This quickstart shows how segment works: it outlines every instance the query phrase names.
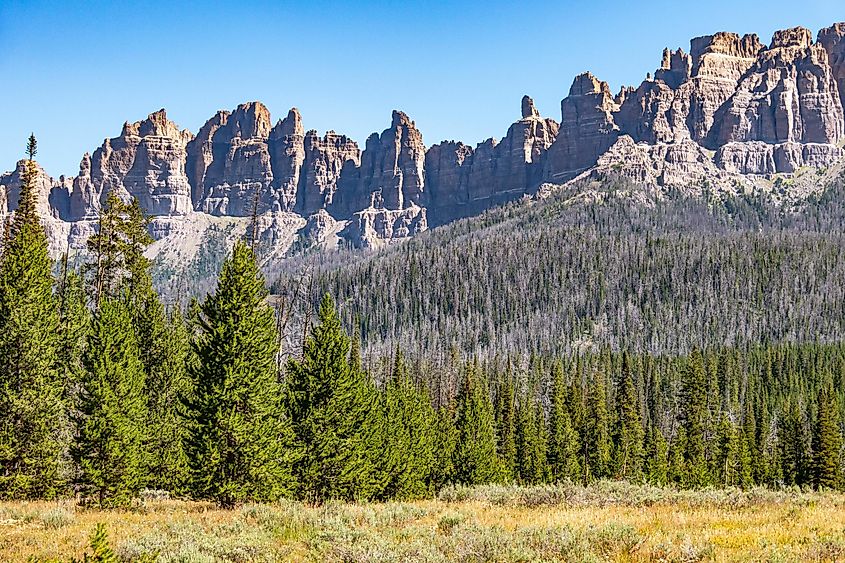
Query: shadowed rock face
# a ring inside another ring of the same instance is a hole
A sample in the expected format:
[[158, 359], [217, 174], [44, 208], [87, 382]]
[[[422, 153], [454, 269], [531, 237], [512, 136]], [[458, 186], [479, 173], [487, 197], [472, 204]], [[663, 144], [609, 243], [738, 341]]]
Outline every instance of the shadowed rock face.
[[[273, 126], [269, 110], [259, 102], [244, 103], [231, 111], [218, 111], [194, 136], [169, 121], [163, 109], [138, 122], [124, 124], [121, 134], [82, 158], [78, 176], [54, 181], [42, 171], [39, 175], [39, 210], [49, 219], [55, 247], [83, 242], [109, 190], [124, 198], [135, 197], [156, 220], [154, 234], [160, 238], [186, 226], [261, 215], [262, 240], [292, 241], [295, 234], [283, 230], [304, 228], [311, 239], [324, 241], [338, 235], [362, 247], [413, 235], [433, 225], [441, 224], [570, 180], [581, 175], [600, 177], [611, 172], [657, 188], [706, 184], [729, 191], [739, 185], [754, 188], [754, 178], [793, 173], [805, 167], [826, 168], [844, 156], [840, 144], [845, 137], [845, 22], [820, 30], [816, 41], [809, 30], [799, 27], [776, 32], [767, 46], [757, 36], [723, 32], [691, 39], [689, 51], [665, 48], [658, 68], [637, 87], [623, 86], [614, 97], [608, 85], [587, 71], [576, 77], [561, 104], [560, 122], [542, 116], [529, 96], [522, 97], [519, 116], [500, 140], [490, 138], [475, 146], [447, 140], [426, 148], [421, 131], [406, 113], [393, 111], [389, 128], [368, 137], [362, 151], [356, 142], [340, 133], [307, 131], [296, 107]], [[22, 167], [0, 176], [0, 213], [6, 217], [15, 209]]]

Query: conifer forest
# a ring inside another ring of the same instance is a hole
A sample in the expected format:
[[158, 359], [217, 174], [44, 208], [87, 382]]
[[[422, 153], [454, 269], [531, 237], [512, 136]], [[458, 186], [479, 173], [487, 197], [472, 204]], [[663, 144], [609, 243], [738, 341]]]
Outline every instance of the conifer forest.
[[[221, 265], [215, 290], [199, 298], [166, 306], [156, 291], [145, 249], [151, 241], [141, 207], [110, 196], [100, 215], [98, 232], [87, 241], [88, 260], [77, 269], [50, 261], [32, 187], [36, 142], [32, 137], [19, 207], [5, 235], [0, 272], [0, 496], [5, 500], [55, 499], [75, 495], [84, 505], [126, 507], [143, 489], [230, 506], [290, 498], [310, 503], [427, 499], [450, 485], [589, 483], [605, 479], [696, 489], [715, 486], [834, 489], [843, 488], [843, 390], [845, 386], [845, 342], [835, 338], [843, 321], [843, 245], [826, 227], [840, 219], [836, 200], [814, 229], [798, 230], [746, 204], [720, 216], [683, 202], [636, 217], [624, 215], [621, 206], [577, 209], [541, 232], [531, 227], [555, 209], [552, 203], [519, 218], [523, 230], [514, 234], [510, 225], [520, 206], [500, 210], [346, 265], [320, 264], [307, 281], [288, 274], [269, 286], [257, 264], [256, 247], [247, 240], [235, 244]], [[285, 297], [295, 285], [302, 295], [301, 315], [285, 314], [298, 303]], [[680, 218], [693, 226], [682, 233], [668, 221]], [[640, 227], [649, 221], [654, 225], [644, 237]]]
[[[208, 503], [226, 511], [257, 503], [297, 502], [316, 507], [334, 504], [408, 502], [478, 493], [484, 486], [601, 487], [613, 482], [659, 490], [834, 491], [843, 490], [843, 415], [845, 380], [845, 292], [842, 197], [830, 193], [816, 203], [816, 215], [787, 214], [760, 202], [737, 199], [708, 206], [680, 197], [637, 211], [612, 195], [602, 204], [564, 207], [562, 195], [541, 204], [517, 202], [381, 251], [307, 252], [292, 258], [279, 276], [268, 281], [259, 266], [260, 245], [246, 237], [228, 249], [212, 291], [182, 301], [158, 292], [154, 264], [147, 257], [149, 219], [137, 203], [109, 195], [82, 260], [51, 260], [34, 193], [36, 141], [31, 136], [18, 208], [6, 230], [0, 262], [0, 499], [5, 503], [74, 500], [80, 509], [130, 509], [147, 494]], [[111, 554], [105, 526], [98, 526], [91, 542], [96, 557]]]

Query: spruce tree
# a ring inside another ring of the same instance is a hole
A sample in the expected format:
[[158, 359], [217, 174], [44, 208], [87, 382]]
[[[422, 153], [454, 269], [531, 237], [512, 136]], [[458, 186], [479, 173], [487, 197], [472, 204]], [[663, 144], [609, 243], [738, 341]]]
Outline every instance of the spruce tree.
[[609, 417], [607, 405], [607, 397], [602, 374], [596, 374], [593, 378], [588, 394], [587, 403], [587, 411], [584, 418], [584, 426], [582, 452], [584, 481], [588, 482], [598, 479], [609, 477], [611, 468], [611, 450], [612, 446], [609, 425]]
[[497, 453], [501, 472], [500, 479], [506, 483], [514, 480], [516, 473], [516, 460], [517, 456], [515, 402], [513, 383], [511, 375], [509, 371], [504, 376], [497, 395], [496, 408]]
[[812, 441], [813, 455], [813, 485], [819, 489], [836, 489], [842, 487], [841, 472], [841, 462], [842, 440], [837, 402], [831, 384], [821, 386], [817, 398], [817, 412]]
[[742, 438], [736, 426], [724, 412], [720, 419], [716, 438], [715, 451], [716, 451], [714, 473], [720, 485], [727, 486], [733, 486], [742, 485], [742, 475], [743, 463], [741, 458], [742, 452]]
[[278, 343], [273, 310], [266, 301], [267, 291], [253, 253], [245, 243], [239, 241], [223, 264], [215, 293], [206, 297], [201, 307], [198, 330], [193, 346], [196, 360], [189, 363], [193, 391], [187, 403], [188, 435], [185, 443], [191, 473], [192, 489], [195, 496], [214, 500], [223, 507], [247, 501], [271, 501], [289, 494], [293, 487], [290, 466], [291, 426], [281, 407], [282, 397], [276, 361]]
[[642, 425], [639, 406], [639, 400], [630, 364], [630, 358], [626, 352], [622, 359], [622, 370], [616, 400], [616, 421], [614, 435], [614, 472], [616, 477], [636, 482], [642, 478], [643, 451], [644, 431]]
[[517, 414], [516, 436], [517, 456], [517, 474], [519, 482], [526, 484], [533, 484], [546, 481], [548, 469], [547, 462], [547, 444], [545, 430], [545, 420], [539, 411], [537, 403], [529, 392], [520, 402]]
[[[165, 329], [167, 337], [162, 339], [159, 351], [161, 359], [155, 362], [155, 369], [145, 371], [148, 418], [145, 448], [147, 452], [146, 465], [146, 487], [181, 492], [189, 483], [189, 469], [184, 444], [187, 438], [184, 403], [191, 395], [192, 384], [188, 372], [189, 357], [192, 353], [190, 337], [186, 325], [178, 309], [174, 309]], [[141, 350], [142, 364], [144, 356], [142, 345]]]
[[387, 479], [380, 496], [384, 499], [409, 499], [421, 497], [428, 493], [432, 461], [434, 456], [434, 414], [428, 394], [417, 388], [407, 373], [401, 354], [397, 348], [394, 358], [394, 366], [383, 395], [385, 405], [382, 425], [384, 442], [380, 460]]
[[436, 411], [435, 418], [434, 453], [432, 463], [432, 470], [430, 478], [430, 489], [437, 490], [448, 484], [456, 481], [454, 459], [459, 437], [457, 428], [455, 424], [455, 414], [456, 406], [453, 402], [448, 405], [445, 405]]
[[377, 396], [364, 373], [350, 365], [350, 342], [343, 330], [332, 299], [327, 293], [321, 301], [318, 313], [318, 324], [313, 327], [305, 341], [302, 359], [290, 359], [287, 368], [287, 383], [286, 402], [293, 424], [298, 455], [294, 468], [298, 484], [297, 493], [300, 498], [312, 502], [323, 502], [330, 499], [366, 500], [379, 493], [384, 477], [378, 474], [374, 447], [383, 440], [378, 437]]
[[567, 396], [567, 388], [562, 364], [558, 362], [554, 368], [550, 401], [548, 441], [548, 461], [551, 479], [556, 481], [569, 480], [577, 480], [580, 476], [580, 469], [578, 455], [578, 436], [573, 426], [569, 412]]
[[0, 498], [42, 498], [53, 497], [64, 492], [68, 472], [64, 462], [68, 444], [68, 424], [63, 400], [64, 388], [60, 375], [58, 308], [53, 293], [52, 262], [48, 254], [48, 241], [37, 212], [37, 165], [33, 159], [36, 153], [36, 139], [31, 135], [27, 147], [28, 158], [25, 162], [19, 201], [6, 238], [0, 261]]
[[703, 360], [701, 353], [696, 350], [691, 355], [683, 372], [681, 398], [682, 410], [682, 418], [685, 440], [684, 460], [685, 464], [683, 484], [692, 487], [700, 487], [706, 485], [708, 481], [708, 471], [705, 453], [705, 423], [707, 415], [707, 393]]
[[787, 402], [780, 423], [778, 437], [778, 444], [780, 449], [781, 471], [785, 485], [802, 485], [808, 482], [808, 468], [807, 435], [802, 414], [797, 399]]
[[482, 379], [477, 364], [471, 363], [465, 367], [462, 386], [458, 395], [456, 420], [457, 440], [453, 458], [455, 481], [463, 484], [472, 485], [484, 484], [494, 482], [499, 474], [496, 452], [496, 443], [495, 426], [492, 406], [486, 384]]
[[647, 436], [645, 447], [645, 463], [644, 470], [646, 479], [649, 483], [660, 486], [668, 484], [669, 479], [669, 450], [668, 445], [660, 430], [656, 426], [652, 426]]
[[146, 405], [144, 397], [144, 373], [132, 324], [131, 312], [124, 300], [104, 299], [96, 313], [84, 359], [86, 372], [79, 395], [77, 433], [73, 454], [81, 470], [80, 487], [85, 495], [94, 498], [100, 507], [127, 505], [143, 484], [144, 451], [143, 444], [146, 416]]

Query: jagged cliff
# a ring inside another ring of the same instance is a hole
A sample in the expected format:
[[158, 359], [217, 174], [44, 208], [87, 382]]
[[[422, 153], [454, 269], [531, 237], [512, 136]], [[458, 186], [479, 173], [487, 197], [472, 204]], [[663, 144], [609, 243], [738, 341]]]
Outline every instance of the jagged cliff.
[[[659, 190], [771, 191], [778, 176], [792, 175], [808, 168], [825, 169], [843, 158], [845, 86], [845, 23], [836, 24], [814, 35], [804, 27], [778, 31], [767, 46], [756, 36], [722, 32], [691, 40], [689, 51], [665, 49], [658, 69], [636, 87], [624, 87], [614, 96], [607, 83], [587, 72], [576, 77], [561, 104], [560, 121], [540, 115], [528, 95], [521, 100], [521, 118], [510, 126], [501, 141], [491, 138], [474, 147], [452, 140], [426, 147], [421, 132], [407, 114], [394, 110], [389, 128], [368, 137], [362, 150], [354, 140], [334, 132], [305, 131], [302, 117], [295, 107], [274, 125], [268, 108], [256, 101], [213, 115], [195, 135], [171, 122], [163, 109], [138, 122], [125, 124], [119, 136], [107, 140], [92, 154], [83, 156], [77, 177], [52, 179], [42, 170], [38, 181], [41, 209], [55, 252], [83, 245], [109, 190], [125, 198], [136, 197], [154, 220], [151, 227], [159, 252], [173, 260], [187, 260], [197, 253], [209, 230], [236, 237], [255, 214], [268, 259], [281, 258], [296, 241], [369, 246], [414, 235], [436, 225], [575, 179], [620, 175]], [[0, 214], [7, 216], [16, 208], [22, 165], [0, 177]]]

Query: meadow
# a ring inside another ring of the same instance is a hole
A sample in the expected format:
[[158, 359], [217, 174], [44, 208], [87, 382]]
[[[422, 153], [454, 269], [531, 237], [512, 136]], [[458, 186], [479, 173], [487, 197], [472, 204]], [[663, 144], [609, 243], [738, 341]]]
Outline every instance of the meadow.
[[293, 501], [270, 504], [248, 504], [226, 511], [212, 504], [171, 499], [149, 492], [134, 501], [130, 509], [112, 511], [78, 507], [73, 501], [45, 502], [9, 502], [0, 504], [0, 561], [52, 560], [69, 561], [83, 556], [97, 522], [105, 524], [114, 553], [121, 562], [154, 558], [159, 562], [264, 561], [504, 561], [835, 561], [845, 559], [845, 494], [827, 492], [720, 489], [689, 491], [606, 481], [585, 487], [578, 485], [447, 487], [434, 499], [376, 504], [327, 503], [316, 507]]

